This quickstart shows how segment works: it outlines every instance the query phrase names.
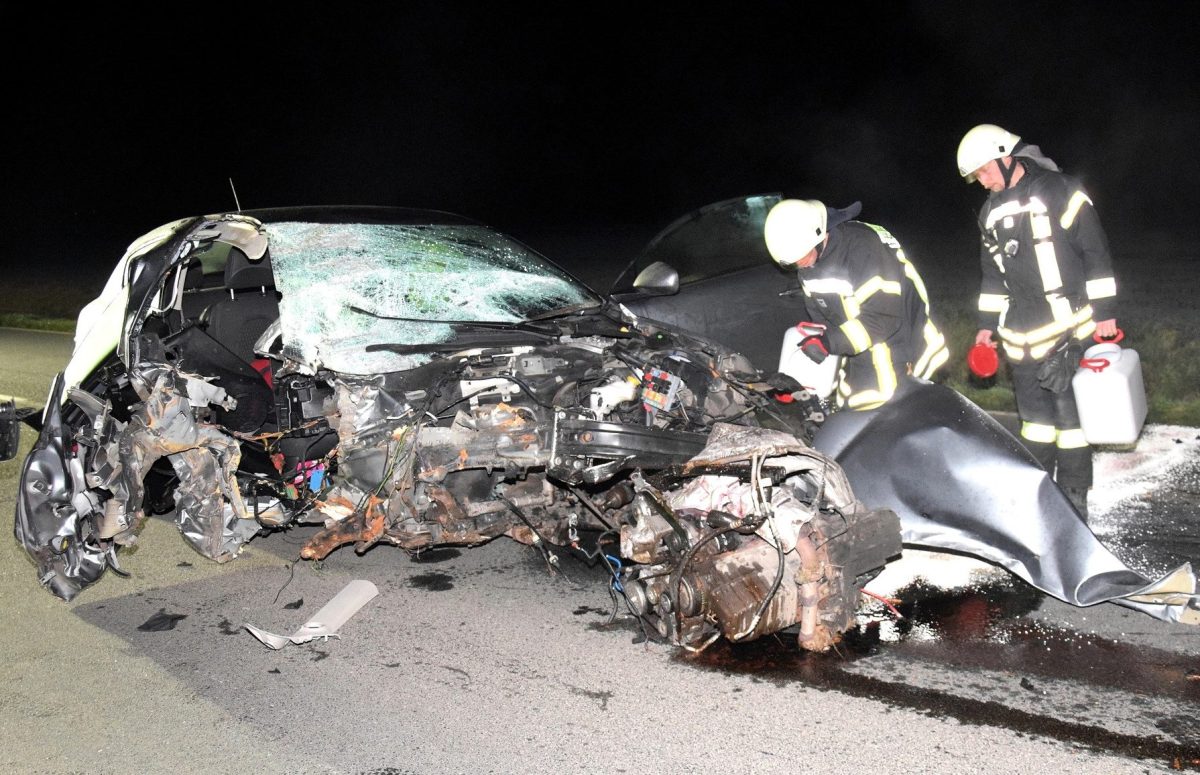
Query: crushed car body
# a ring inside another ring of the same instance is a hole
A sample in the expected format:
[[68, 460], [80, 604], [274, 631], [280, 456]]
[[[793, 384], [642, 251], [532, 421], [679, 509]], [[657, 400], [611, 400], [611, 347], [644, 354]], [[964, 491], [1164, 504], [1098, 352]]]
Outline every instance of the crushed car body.
[[183, 537], [196, 551], [217, 562], [231, 561], [254, 535], [304, 524], [321, 526], [300, 551], [305, 559], [321, 559], [340, 547], [391, 544], [413, 553], [441, 545], [475, 545], [504, 535], [539, 548], [551, 564], [555, 546], [605, 564], [612, 586], [651, 635], [696, 650], [722, 636], [740, 642], [791, 628], [804, 649], [824, 651], [853, 625], [862, 581], [900, 552], [900, 524], [893, 511], [863, 506], [836, 462], [803, 439], [805, 423], [784, 418], [744, 356], [673, 328], [640, 320], [519, 243], [482, 225], [450, 214], [380, 208], [294, 208], [182, 219], [133, 243], [101, 295], [80, 314], [74, 356], [52, 387], [35, 445], [24, 463], [14, 533], [37, 565], [40, 582], [67, 601], [112, 569], [149, 514], [171, 512]]

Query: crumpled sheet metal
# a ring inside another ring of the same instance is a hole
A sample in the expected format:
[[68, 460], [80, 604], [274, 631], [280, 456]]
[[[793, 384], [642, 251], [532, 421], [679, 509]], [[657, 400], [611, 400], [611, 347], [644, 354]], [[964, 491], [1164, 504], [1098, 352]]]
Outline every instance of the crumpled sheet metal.
[[1200, 612], [1187, 604], [1196, 599], [1196, 579], [1188, 563], [1154, 581], [1131, 569], [1102, 545], [1054, 482], [1016, 438], [973, 403], [947, 387], [906, 379], [891, 401], [874, 411], [834, 413], [816, 435], [814, 446], [840, 463], [860, 500], [872, 508], [891, 508], [900, 516], [904, 545], [969, 554], [1000, 565], [1046, 593], [1079, 607], [1110, 601], [1166, 621], [1200, 624]]
[[852, 507], [855, 499], [854, 492], [843, 471], [837, 465], [829, 465], [832, 456], [810, 447], [791, 434], [776, 430], [752, 426], [742, 426], [717, 422], [714, 426], [703, 450], [683, 465], [683, 474], [693, 474], [706, 468], [750, 460], [756, 456], [766, 459], [765, 467], [784, 470], [786, 476], [804, 470], [816, 470], [824, 483], [824, 496], [834, 507], [845, 510]]
[[[694, 473], [705, 468], [762, 458], [767, 476], [773, 479], [772, 500], [775, 504], [774, 519], [759, 527], [757, 534], [772, 547], [782, 544], [786, 552], [791, 552], [815, 514], [815, 507], [804, 506], [784, 485], [790, 475], [803, 471], [811, 472], [826, 503], [843, 512], [852, 512], [855, 507], [854, 495], [842, 470], [826, 455], [811, 448], [791, 434], [772, 429], [716, 423], [703, 450], [683, 467], [684, 472]], [[692, 478], [681, 488], [667, 496], [673, 509], [689, 508], [704, 511], [721, 510], [740, 519], [758, 509], [754, 486], [734, 476], [708, 474]]]
[[372, 582], [365, 580], [354, 580], [349, 583], [311, 618], [289, 637], [268, 632], [248, 623], [243, 625], [247, 630], [265, 645], [274, 650], [279, 650], [289, 643], [300, 644], [320, 638], [336, 637], [340, 627], [368, 602], [378, 595], [378, 589]]
[[[106, 552], [87, 543], [75, 540], [77, 529], [72, 503], [78, 492], [84, 488], [82, 472], [77, 460], [66, 455], [68, 441], [62, 417], [61, 399], [65, 381], [61, 372], [53, 381], [39, 437], [23, 464], [15, 511], [14, 536], [36, 564], [40, 583], [64, 601], [72, 601], [83, 588], [95, 582], [109, 566]], [[54, 546], [61, 541], [63, 551], [56, 551]]]
[[258, 525], [248, 514], [235, 478], [241, 455], [239, 443], [215, 426], [195, 421], [190, 394], [205, 400], [225, 401], [223, 390], [170, 368], [154, 366], [145, 370], [143, 375], [149, 387], [142, 393], [143, 402], [113, 443], [121, 465], [113, 471], [114, 482], [103, 483], [112, 491], [127, 493], [125, 507], [132, 515], [131, 525], [140, 525], [144, 518], [142, 479], [158, 459], [167, 456], [180, 480], [175, 493], [177, 523], [182, 536], [201, 554], [218, 562], [226, 562], [236, 557], [242, 545], [258, 531]]

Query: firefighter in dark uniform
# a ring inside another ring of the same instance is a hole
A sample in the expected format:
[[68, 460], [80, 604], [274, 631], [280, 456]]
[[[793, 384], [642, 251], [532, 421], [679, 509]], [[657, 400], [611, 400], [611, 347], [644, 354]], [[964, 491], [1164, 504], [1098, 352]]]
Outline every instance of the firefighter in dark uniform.
[[992, 124], [976, 125], [962, 138], [957, 155], [959, 173], [969, 182], [977, 181], [991, 192], [980, 212], [982, 281], [976, 342], [995, 346], [993, 335], [997, 336], [1011, 368], [1023, 440], [1083, 516], [1087, 517], [1087, 492], [1092, 483], [1092, 454], [1082, 432], [1071, 383], [1086, 340], [1094, 335], [1108, 339], [1118, 334], [1115, 313], [1116, 286], [1107, 239], [1092, 204], [1077, 180], [1066, 175], [1036, 147], [1021, 142], [1020, 137]]
[[927, 380], [948, 358], [944, 337], [932, 321], [925, 284], [895, 238], [883, 227], [851, 220], [862, 210], [859, 202], [843, 210], [833, 209], [816, 200], [783, 199], [770, 210], [763, 229], [767, 247], [775, 261], [785, 267], [797, 267], [803, 290], [808, 318], [824, 328], [798, 324], [802, 332], [810, 334], [800, 344], [804, 354], [818, 363], [831, 354], [846, 356], [837, 384], [837, 406], [857, 410], [875, 409], [892, 397], [901, 378], [908, 374]]

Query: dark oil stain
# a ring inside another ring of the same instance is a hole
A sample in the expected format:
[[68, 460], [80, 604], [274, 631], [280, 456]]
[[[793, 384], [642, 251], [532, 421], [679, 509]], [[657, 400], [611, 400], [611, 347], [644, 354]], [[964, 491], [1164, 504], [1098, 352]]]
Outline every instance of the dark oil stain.
[[614, 620], [607, 620], [600, 622], [591, 622], [586, 625], [586, 630], [594, 632], [607, 632], [618, 631], [633, 632], [638, 634], [640, 638], [632, 642], [638, 643], [646, 641], [644, 634], [643, 628], [638, 621], [628, 617], [619, 617]]
[[304, 599], [300, 598], [292, 602], [282, 605], [284, 609], [292, 610], [296, 610], [302, 607], [304, 603]]
[[[1078, 681], [1148, 696], [1167, 696], [1200, 703], [1200, 682], [1189, 679], [1195, 660], [1184, 655], [1115, 642], [1016, 617], [1038, 607], [1042, 594], [1016, 581], [966, 592], [910, 587], [897, 593], [904, 618], [894, 623], [900, 635], [896, 642], [881, 641], [878, 621], [848, 632], [832, 651], [820, 654], [803, 651], [785, 633], [738, 645], [721, 639], [698, 655], [680, 651], [672, 658], [693, 667], [784, 687], [799, 683], [823, 691], [834, 691], [978, 725], [1002, 726], [1015, 732], [1052, 738], [1119, 755], [1168, 763], [1176, 769], [1200, 767], [1200, 751], [1194, 743], [1194, 719], [1161, 719], [1158, 728], [1188, 742], [1183, 744], [1135, 736], [1023, 711], [992, 701], [974, 699], [844, 671], [845, 665], [884, 651], [933, 663], [940, 662], [969, 676], [974, 669], [1005, 671], [1023, 676], [1019, 684], [1027, 691], [1042, 695], [1035, 680], [1040, 677]], [[937, 636], [909, 639], [905, 637], [919, 626], [926, 637], [931, 629]]]
[[445, 591], [453, 588], [453, 576], [442, 572], [429, 572], [410, 577], [408, 583], [410, 587], [424, 589], [428, 591]]
[[[1172, 716], [1161, 718], [1155, 722], [1156, 727], [1165, 733], [1177, 738], [1181, 737], [1185, 738], [1196, 735], [1196, 718], [1193, 716]], [[1200, 751], [1194, 755], [1200, 756]]]
[[227, 618], [222, 618], [221, 622], [218, 625], [222, 634], [227, 635], [241, 635], [242, 629], [233, 625]]
[[458, 557], [461, 555], [461, 551], [451, 548], [440, 548], [431, 550], [418, 552], [412, 556], [412, 560], [419, 563], [430, 564], [445, 562]]
[[311, 661], [316, 662], [322, 661], [330, 656], [329, 652], [320, 650], [313, 648], [312, 652], [314, 656], [312, 657]]
[[607, 617], [611, 612], [609, 610], [592, 607], [591, 606], [581, 605], [573, 611], [573, 615], [578, 616], [593, 613], [603, 615]]
[[615, 695], [610, 691], [597, 691], [587, 690], [573, 686], [569, 686], [571, 693], [576, 695], [585, 697], [596, 700], [600, 703], [600, 709], [603, 711], [607, 710], [608, 701]]
[[[1188, 680], [1188, 671], [1195, 669], [1195, 659], [1182, 654], [1122, 643], [1096, 635], [1076, 632], [1020, 617], [1037, 607], [1044, 595], [1015, 579], [1011, 584], [996, 584], [969, 592], [950, 592], [915, 586], [900, 591], [897, 596], [907, 601], [897, 606], [906, 618], [899, 623], [900, 643], [882, 645], [892, 653], [939, 661], [957, 668], [1005, 671], [1021, 674], [1030, 680], [1040, 677], [1071, 680], [1148, 696], [1165, 696], [1200, 703], [1200, 683]], [[909, 640], [902, 637], [924, 624], [938, 636], [931, 639]], [[858, 633], [869, 651], [879, 648], [877, 630]]]
[[277, 668], [272, 669], [267, 672], [270, 674], [281, 674], [281, 670]]
[[166, 613], [165, 609], [160, 609], [159, 612], [153, 615], [142, 624], [137, 627], [138, 631], [153, 632], [167, 631], [175, 629], [178, 622], [187, 618], [187, 615]]

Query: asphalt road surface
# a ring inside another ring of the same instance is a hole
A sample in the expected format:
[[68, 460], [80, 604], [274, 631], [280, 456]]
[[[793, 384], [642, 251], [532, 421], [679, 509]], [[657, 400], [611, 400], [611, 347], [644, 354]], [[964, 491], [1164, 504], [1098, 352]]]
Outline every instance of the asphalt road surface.
[[[189, 550], [168, 519], [151, 519], [134, 551], [121, 555], [129, 579], [110, 574], [68, 605], [39, 589], [32, 565], [11, 538], [0, 542], [0, 608], [6, 616], [0, 686], [0, 771], [60, 773], [489, 773], [797, 773], [1137, 773], [1200, 769], [1200, 631], [1108, 605], [1079, 610], [1045, 597], [1000, 571], [942, 556], [911, 553], [875, 582], [895, 586], [903, 620], [881, 606], [864, 609], [861, 627], [829, 655], [802, 654], [785, 637], [734, 647], [716, 646], [695, 658], [644, 640], [635, 623], [615, 618], [602, 570], [565, 559], [565, 577], [551, 575], [538, 552], [503, 539], [479, 548], [436, 550], [416, 559], [385, 545], [358, 556], [343, 548], [321, 563], [293, 563], [304, 536], [293, 532], [256, 539], [234, 563], [219, 567]], [[1199, 555], [1200, 487], [1196, 429], [1159, 429], [1138, 470], [1104, 492], [1094, 529], [1140, 570], [1160, 570]], [[69, 355], [70, 337], [0, 329], [0, 391], [40, 404], [52, 373]], [[352, 579], [370, 579], [381, 591], [331, 639], [269, 652], [241, 627], [246, 621], [280, 634], [293, 631]], [[12, 514], [19, 460], [0, 464], [0, 515]], [[1125, 457], [1108, 459], [1108, 471], [1135, 469]]]

